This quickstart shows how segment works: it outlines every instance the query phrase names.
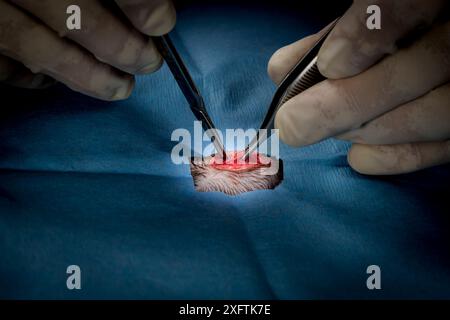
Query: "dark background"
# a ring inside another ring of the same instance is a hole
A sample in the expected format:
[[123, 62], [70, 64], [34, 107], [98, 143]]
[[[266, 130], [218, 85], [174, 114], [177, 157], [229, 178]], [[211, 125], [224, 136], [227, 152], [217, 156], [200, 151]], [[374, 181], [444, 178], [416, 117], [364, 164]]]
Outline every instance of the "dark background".
[[[72, 92], [61, 85], [44, 91], [31, 91], [2, 87], [0, 115], [0, 298], [65, 299], [95, 298], [208, 299], [426, 298], [450, 298], [449, 212], [448, 208], [450, 167], [443, 166], [408, 175], [385, 177], [366, 177], [353, 172], [346, 163], [347, 143], [331, 139], [300, 150], [281, 145], [281, 155], [285, 165], [285, 180], [275, 191], [259, 191], [232, 197], [216, 193], [198, 193], [194, 191], [188, 167], [172, 165], [169, 154], [175, 143], [170, 141], [171, 130], [182, 127], [191, 129], [193, 118], [167, 67], [157, 73], [138, 78], [135, 91], [129, 100], [113, 103], [101, 102]], [[172, 36], [204, 96], [212, 117], [219, 128], [258, 127], [275, 87], [266, 74], [267, 61], [276, 49], [319, 30], [342, 12], [342, 6], [330, 1], [277, 1], [272, 2], [250, 1], [179, 1], [178, 6], [178, 24]], [[366, 267], [372, 264], [380, 265], [382, 272], [382, 291], [369, 291], [366, 287]], [[72, 264], [80, 265], [82, 272], [82, 289], [70, 291], [66, 288], [66, 267]]]

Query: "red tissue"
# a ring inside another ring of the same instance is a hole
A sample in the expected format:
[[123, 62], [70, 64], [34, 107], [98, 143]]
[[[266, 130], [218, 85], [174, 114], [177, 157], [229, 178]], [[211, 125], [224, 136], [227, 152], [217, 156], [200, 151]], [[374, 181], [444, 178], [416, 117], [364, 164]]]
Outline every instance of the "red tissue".
[[280, 184], [283, 178], [282, 160], [256, 153], [251, 154], [247, 160], [242, 159], [243, 151], [236, 152], [228, 152], [226, 159], [216, 155], [204, 158], [193, 158], [191, 161], [191, 174], [193, 178], [195, 189], [201, 192], [211, 192], [215, 191], [225, 193], [229, 195], [234, 195], [255, 190], [266, 189], [273, 189]]

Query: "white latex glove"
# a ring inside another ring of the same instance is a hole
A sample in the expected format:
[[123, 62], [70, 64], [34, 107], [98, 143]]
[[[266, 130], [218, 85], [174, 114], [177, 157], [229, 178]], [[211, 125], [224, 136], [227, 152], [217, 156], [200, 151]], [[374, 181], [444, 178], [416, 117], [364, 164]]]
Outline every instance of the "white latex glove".
[[[0, 81], [23, 87], [32, 88], [44, 87], [56, 80], [62, 82], [72, 89], [103, 100], [118, 100], [128, 98], [134, 86], [134, 74], [150, 73], [158, 69], [162, 63], [162, 59], [149, 37], [168, 33], [174, 25], [177, 18], [171, 0], [115, 0], [117, 6], [105, 6], [102, 0], [0, 0]], [[68, 17], [66, 10], [69, 5], [78, 5], [81, 9], [81, 30], [68, 30], [66, 23]]]
[[[366, 174], [395, 174], [411, 172], [450, 161], [450, 24], [447, 20], [436, 24], [435, 19], [446, 4], [446, 0], [357, 0], [340, 20], [321, 49], [318, 59], [319, 70], [329, 78], [286, 102], [276, 114], [275, 125], [280, 131], [280, 138], [288, 144], [296, 147], [312, 144], [329, 137], [335, 137], [354, 142], [348, 156], [349, 163], [356, 171]], [[279, 82], [295, 63], [314, 43], [319, 35], [314, 35], [280, 49], [274, 54], [269, 63], [269, 73], [275, 82]], [[366, 27], [367, 7], [372, 4], [380, 5], [382, 16], [382, 30], [370, 30]], [[419, 27], [431, 27], [424, 35], [414, 38], [412, 44], [404, 48], [397, 48], [398, 41]]]

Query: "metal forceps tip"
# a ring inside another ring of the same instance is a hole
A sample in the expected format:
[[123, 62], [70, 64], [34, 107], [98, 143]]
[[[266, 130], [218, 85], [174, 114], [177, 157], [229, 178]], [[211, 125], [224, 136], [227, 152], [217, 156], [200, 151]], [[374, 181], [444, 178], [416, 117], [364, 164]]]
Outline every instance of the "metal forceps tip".
[[189, 104], [190, 108], [196, 119], [202, 122], [203, 129], [208, 133], [211, 140], [214, 145], [217, 152], [225, 158], [225, 151], [221, 140], [211, 119], [208, 114], [202, 97], [190, 74], [176, 48], [168, 35], [165, 35], [153, 38], [155, 44], [166, 62], [178, 85]]

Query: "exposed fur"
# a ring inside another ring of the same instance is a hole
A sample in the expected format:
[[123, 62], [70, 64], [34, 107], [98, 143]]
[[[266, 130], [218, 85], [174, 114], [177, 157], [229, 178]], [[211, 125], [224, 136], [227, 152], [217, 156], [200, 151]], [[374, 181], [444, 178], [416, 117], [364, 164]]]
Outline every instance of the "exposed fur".
[[274, 189], [283, 179], [282, 159], [278, 160], [274, 158], [270, 158], [271, 162], [271, 166], [258, 166], [249, 170], [241, 171], [226, 170], [218, 169], [210, 164], [213, 157], [208, 157], [202, 160], [197, 158], [192, 158], [190, 167], [193, 178], [195, 189], [200, 192], [222, 192], [229, 195], [237, 195], [241, 193], [262, 189]]

